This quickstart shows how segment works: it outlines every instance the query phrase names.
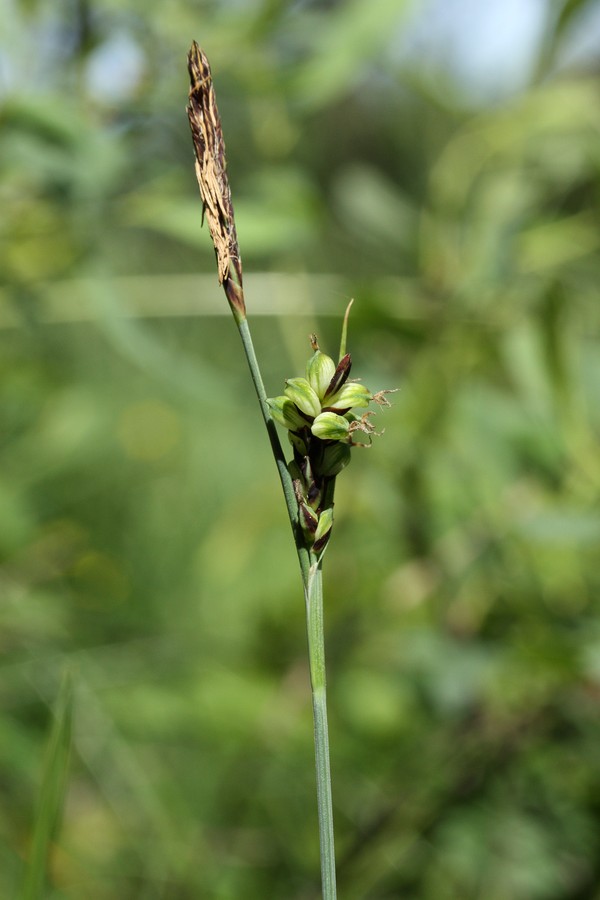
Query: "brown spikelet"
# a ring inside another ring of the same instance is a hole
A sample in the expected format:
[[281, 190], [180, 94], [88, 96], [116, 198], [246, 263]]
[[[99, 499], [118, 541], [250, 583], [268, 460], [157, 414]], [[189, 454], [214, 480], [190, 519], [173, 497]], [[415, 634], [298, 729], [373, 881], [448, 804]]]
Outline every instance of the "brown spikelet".
[[242, 269], [229, 184], [226, 171], [226, 156], [221, 124], [208, 59], [194, 40], [188, 55], [188, 68], [191, 82], [187, 110], [196, 156], [196, 173], [203, 205], [203, 214], [206, 219], [215, 250], [217, 260], [219, 283], [223, 285], [232, 310], [238, 320], [245, 318], [246, 313], [242, 283]]

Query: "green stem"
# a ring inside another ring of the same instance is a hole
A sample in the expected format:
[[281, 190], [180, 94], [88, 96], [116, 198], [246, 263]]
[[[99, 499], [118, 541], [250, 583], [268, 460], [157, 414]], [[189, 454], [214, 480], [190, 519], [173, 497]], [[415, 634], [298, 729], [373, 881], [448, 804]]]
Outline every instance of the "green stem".
[[[269, 407], [247, 320], [236, 317], [237, 323], [282, 485], [301, 570], [306, 604], [308, 643], [313, 712], [317, 790], [323, 900], [336, 900], [335, 858], [326, 694], [323, 616], [323, 598], [321, 560], [315, 561], [307, 549], [298, 520], [298, 504], [294, 492], [293, 483]], [[327, 503], [333, 503], [334, 478], [327, 487]]]
[[295, 495], [292, 480], [277, 432], [276, 424], [271, 415], [267, 400], [267, 396], [255, 352], [247, 319], [245, 318], [237, 322], [244, 349], [257, 395], [281, 482], [287, 509], [291, 524], [304, 584], [308, 581], [309, 555], [304, 543], [298, 521], [298, 505]]
[[310, 568], [308, 581], [305, 587], [310, 672], [313, 710], [317, 792], [321, 857], [321, 869], [323, 900], [336, 900], [335, 855], [330, 764], [328, 726], [326, 700], [326, 685], [323, 616], [323, 599], [321, 562], [315, 562]]

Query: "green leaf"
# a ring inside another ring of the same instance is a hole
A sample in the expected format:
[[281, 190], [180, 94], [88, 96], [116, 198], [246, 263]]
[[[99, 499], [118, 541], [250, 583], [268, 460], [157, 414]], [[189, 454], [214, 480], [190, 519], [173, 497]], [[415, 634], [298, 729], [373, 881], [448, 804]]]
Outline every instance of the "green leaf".
[[68, 672], [64, 676], [57, 702], [54, 721], [51, 730], [44, 763], [42, 782], [28, 865], [19, 900], [40, 900], [44, 897], [48, 855], [51, 843], [58, 830], [66, 791], [71, 739], [73, 697], [71, 676]]
[[369, 4], [359, 0], [348, 3], [339, 5], [324, 19], [323, 26], [315, 32], [314, 40], [315, 52], [302, 71], [296, 85], [299, 94], [313, 107], [322, 107], [353, 89], [371, 60], [377, 59], [389, 42], [391, 32], [398, 27], [412, 8], [412, 4], [406, 0], [375, 0]]

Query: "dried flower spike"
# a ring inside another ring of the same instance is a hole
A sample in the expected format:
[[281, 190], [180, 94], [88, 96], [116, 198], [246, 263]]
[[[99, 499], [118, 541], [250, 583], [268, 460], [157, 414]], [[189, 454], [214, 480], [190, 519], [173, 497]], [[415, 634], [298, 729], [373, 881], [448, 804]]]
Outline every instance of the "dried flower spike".
[[223, 285], [233, 313], [237, 321], [245, 319], [246, 313], [242, 282], [242, 269], [229, 184], [226, 169], [225, 147], [209, 62], [199, 45], [194, 41], [188, 55], [188, 67], [191, 83], [187, 110], [196, 156], [195, 168], [205, 216], [216, 253], [219, 283]]

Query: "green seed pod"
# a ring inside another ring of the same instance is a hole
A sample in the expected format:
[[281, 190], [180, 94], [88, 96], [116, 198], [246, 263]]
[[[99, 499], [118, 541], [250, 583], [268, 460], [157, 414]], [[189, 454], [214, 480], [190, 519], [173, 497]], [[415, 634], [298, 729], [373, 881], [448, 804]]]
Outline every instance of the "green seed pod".
[[346, 382], [338, 392], [327, 400], [327, 408], [334, 410], [347, 410], [356, 407], [367, 407], [373, 398], [372, 394], [367, 387], [357, 382]]
[[336, 369], [333, 359], [318, 349], [317, 349], [307, 363], [306, 370], [306, 375], [308, 382], [319, 398], [323, 397], [332, 379]]
[[305, 414], [313, 418], [319, 414], [321, 410], [321, 404], [319, 398], [306, 379], [302, 378], [291, 378], [286, 381], [285, 395]]
[[349, 464], [351, 457], [351, 451], [349, 446], [345, 443], [338, 441], [337, 442], [326, 445], [324, 451], [321, 463], [319, 467], [320, 474], [327, 477], [335, 477]]
[[294, 482], [298, 482], [302, 486], [303, 476], [299, 466], [295, 460], [293, 460], [288, 463], [288, 470]]
[[[308, 453], [308, 449], [306, 444], [302, 436], [288, 429], [288, 438], [294, 449], [301, 457], [305, 457]], [[305, 427], [309, 424], [305, 422]]]
[[304, 501], [299, 504], [299, 519], [301, 526], [307, 535], [312, 539], [318, 529], [320, 518]]
[[319, 517], [318, 524], [314, 536], [314, 543], [312, 548], [315, 553], [319, 553], [325, 546], [329, 538], [333, 523], [333, 509], [330, 507], [322, 511]]
[[333, 440], [338, 441], [347, 439], [350, 425], [348, 421], [344, 417], [340, 416], [333, 412], [323, 412], [315, 418], [311, 428], [312, 434], [323, 440]]
[[267, 403], [274, 419], [285, 427], [292, 430], [297, 430], [307, 427], [308, 423], [296, 407], [293, 401], [288, 396], [281, 396], [267, 399]]

